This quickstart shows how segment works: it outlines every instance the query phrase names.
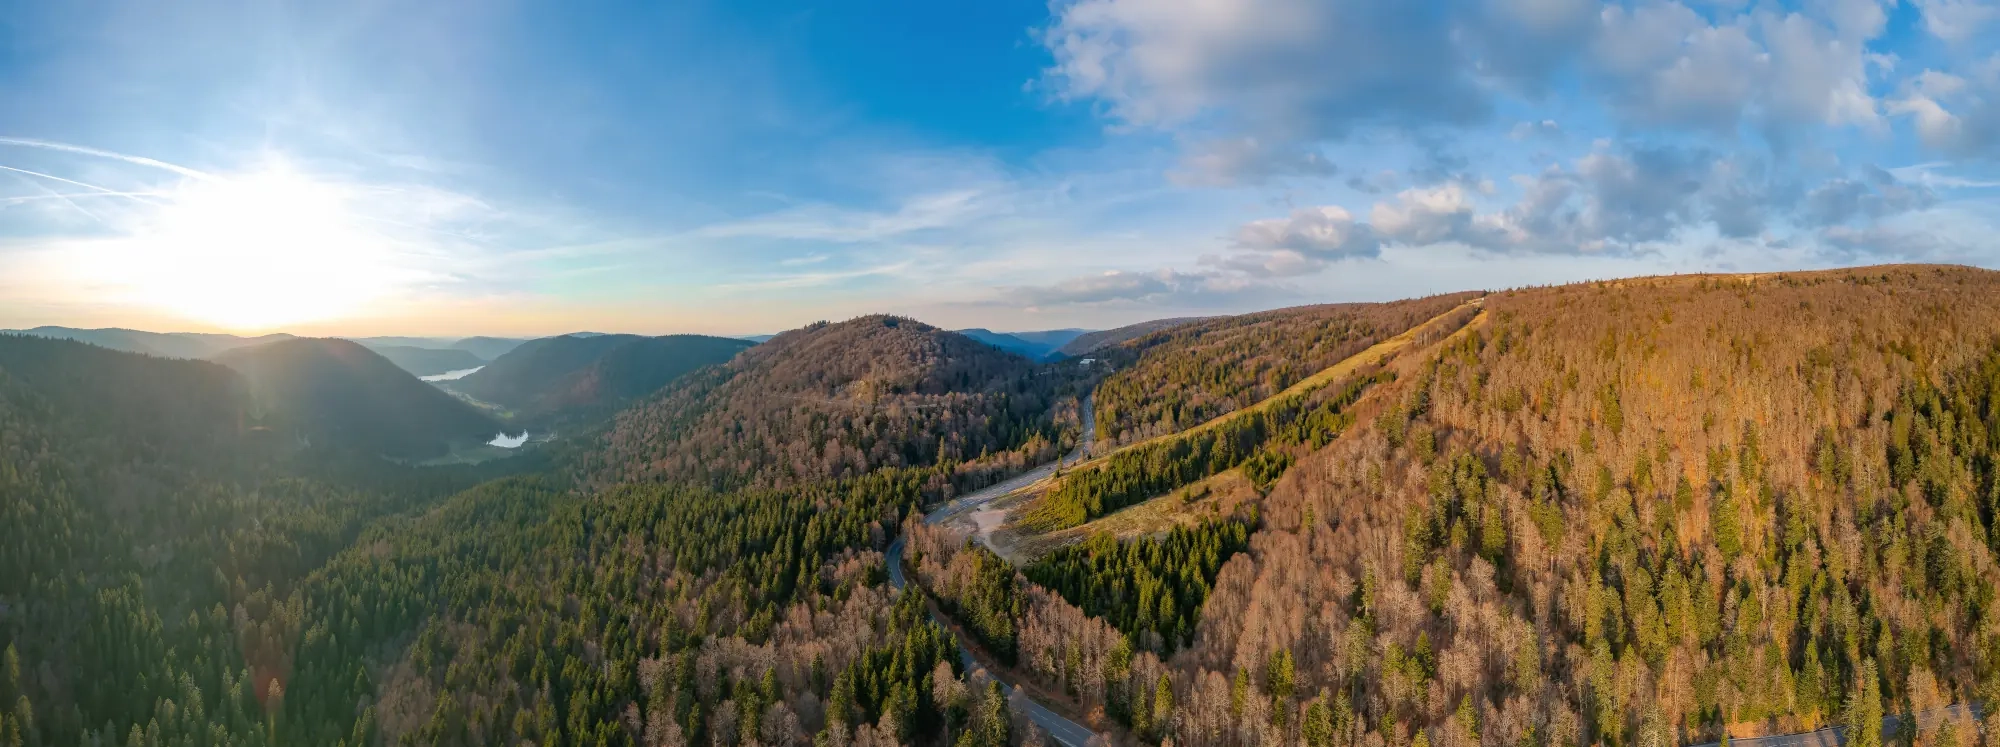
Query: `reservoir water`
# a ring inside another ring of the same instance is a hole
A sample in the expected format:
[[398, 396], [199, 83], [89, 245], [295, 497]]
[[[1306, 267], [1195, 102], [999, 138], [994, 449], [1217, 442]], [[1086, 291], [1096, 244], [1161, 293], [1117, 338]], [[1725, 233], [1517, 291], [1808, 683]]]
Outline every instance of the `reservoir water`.
[[431, 382], [458, 380], [482, 369], [483, 365], [471, 368], [449, 371], [445, 373], [419, 377], [422, 381]]
[[492, 440], [487, 443], [490, 445], [510, 449], [519, 447], [528, 441], [530, 435], [527, 431], [523, 431], [517, 436], [511, 436], [504, 433], [500, 433]]

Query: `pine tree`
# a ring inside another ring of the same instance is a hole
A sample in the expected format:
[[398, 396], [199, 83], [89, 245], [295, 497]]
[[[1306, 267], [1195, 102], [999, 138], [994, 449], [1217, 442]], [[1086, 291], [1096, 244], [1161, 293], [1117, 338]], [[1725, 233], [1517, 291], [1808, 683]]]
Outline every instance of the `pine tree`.
[[1877, 667], [1873, 658], [1865, 660], [1856, 673], [1844, 720], [1846, 743], [1849, 747], [1882, 747], [1881, 736], [1883, 721], [1883, 711]]

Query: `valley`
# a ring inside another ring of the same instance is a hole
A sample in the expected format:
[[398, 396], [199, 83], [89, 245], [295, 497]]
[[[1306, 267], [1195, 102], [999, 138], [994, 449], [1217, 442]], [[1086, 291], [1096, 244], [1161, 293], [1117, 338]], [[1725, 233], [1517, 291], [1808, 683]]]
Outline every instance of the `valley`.
[[1971, 733], [2000, 680], [1992, 613], [2000, 435], [2000, 272], [1910, 264], [1812, 273], [1656, 277], [1290, 309], [1135, 326], [1078, 357], [1039, 360], [913, 319], [876, 314], [789, 330], [762, 342], [696, 336], [576, 335], [521, 341], [459, 377], [429, 381], [361, 341], [287, 336], [192, 358], [126, 351], [50, 334], [0, 336], [0, 687], [11, 700], [0, 734], [21, 744], [443, 744], [1303, 744], [1319, 747], [1813, 742], [1837, 733], [1945, 744]]

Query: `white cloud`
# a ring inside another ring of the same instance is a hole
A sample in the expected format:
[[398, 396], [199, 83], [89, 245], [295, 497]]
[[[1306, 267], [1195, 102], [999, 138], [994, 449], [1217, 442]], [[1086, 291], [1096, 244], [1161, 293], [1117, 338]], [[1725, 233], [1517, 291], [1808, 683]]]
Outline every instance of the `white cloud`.
[[1168, 128], [1192, 124], [1219, 124], [1284, 138], [1319, 138], [1341, 133], [1361, 123], [1469, 122], [1485, 115], [1486, 102], [1451, 37], [1450, 23], [1440, 14], [1409, 12], [1407, 5], [1369, 0], [1075, 0], [1054, 5], [1054, 21], [1041, 35], [1056, 61], [1045, 74], [1045, 82], [1060, 99], [1098, 101], [1114, 119], [1131, 126]]
[[1379, 250], [1380, 242], [1367, 225], [1357, 223], [1348, 211], [1338, 206], [1299, 208], [1286, 218], [1253, 221], [1242, 226], [1235, 241], [1239, 246], [1254, 250], [1287, 250], [1319, 259], [1333, 259], [1374, 256]]
[[1881, 33], [1887, 16], [1878, 0], [1829, 0], [1815, 6], [1811, 15], [1760, 10], [1740, 15], [1726, 15], [1713, 22], [1680, 2], [1654, 2], [1629, 9], [1612, 5], [1603, 12], [1603, 25], [1592, 51], [1601, 85], [1624, 118], [1644, 125], [1704, 128], [1728, 133], [1747, 121], [1777, 136], [1797, 125], [1880, 127], [1880, 114], [1868, 87], [1868, 71], [1880, 58], [1867, 52], [1867, 42]]
[[1335, 175], [1339, 171], [1317, 148], [1296, 144], [1272, 144], [1253, 136], [1212, 140], [1189, 146], [1180, 167], [1168, 175], [1177, 184], [1193, 186], [1223, 186], [1262, 182], [1273, 178], [1294, 177], [1323, 177]]
[[1913, 0], [1914, 5], [1922, 12], [1926, 29], [1935, 36], [1948, 42], [1957, 43], [1979, 38], [1981, 31], [1988, 25], [2000, 19], [2000, 3], [1993, 0]]
[[1958, 156], [1986, 154], [2000, 148], [2000, 54], [1996, 54], [1961, 75], [1935, 70], [1926, 70], [1905, 82], [1897, 96], [1889, 101], [1888, 111], [1912, 119], [1920, 140], [1929, 147]]
[[1801, 209], [1801, 219], [1810, 225], [1823, 226], [1874, 222], [1889, 216], [1928, 208], [1939, 202], [1936, 193], [1927, 186], [1902, 182], [1891, 173], [1877, 167], [1865, 167], [1860, 179], [1835, 178], [1808, 192]]
[[1162, 270], [1154, 272], [1109, 271], [1099, 275], [1079, 277], [1045, 286], [1016, 289], [1017, 293], [1032, 307], [1074, 304], [1094, 304], [1118, 301], [1149, 301], [1177, 292], [1184, 286], [1199, 285], [1204, 279], [1169, 270]]
[[787, 208], [745, 219], [715, 224], [695, 230], [692, 235], [702, 238], [757, 238], [843, 242], [877, 241], [927, 230], [949, 228], [976, 217], [1005, 211], [1009, 208], [991, 192], [977, 188], [960, 188], [939, 192], [920, 194], [904, 199], [892, 211], [860, 210], [827, 204], [813, 204]]
[[1520, 141], [1540, 137], [1554, 140], [1563, 138], [1564, 132], [1557, 122], [1551, 119], [1545, 119], [1537, 122], [1525, 121], [1517, 123], [1510, 132], [1509, 137], [1514, 140]]

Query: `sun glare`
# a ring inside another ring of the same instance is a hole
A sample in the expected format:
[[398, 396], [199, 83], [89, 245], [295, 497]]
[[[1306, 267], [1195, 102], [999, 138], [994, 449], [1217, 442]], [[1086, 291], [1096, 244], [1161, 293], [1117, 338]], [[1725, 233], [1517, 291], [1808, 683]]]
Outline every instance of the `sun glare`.
[[356, 189], [333, 181], [317, 180], [280, 163], [248, 174], [185, 181], [126, 239], [116, 242], [112, 255], [94, 258], [89, 272], [121, 290], [130, 303], [234, 330], [268, 330], [282, 325], [324, 320], [353, 313], [391, 292], [405, 278], [395, 265], [396, 243], [360, 212]]

